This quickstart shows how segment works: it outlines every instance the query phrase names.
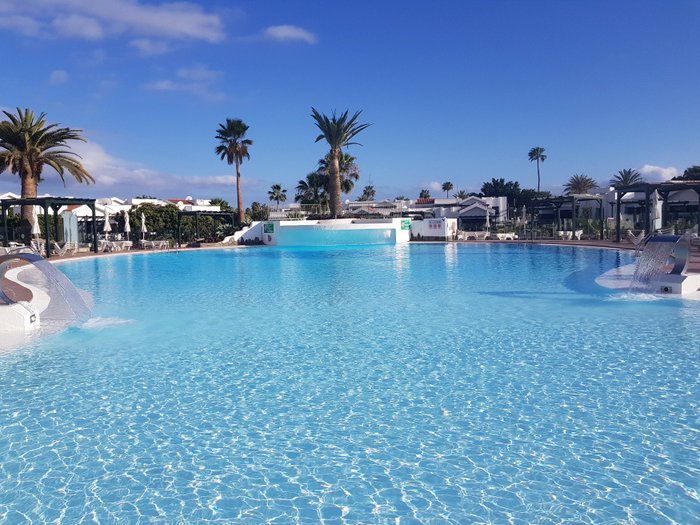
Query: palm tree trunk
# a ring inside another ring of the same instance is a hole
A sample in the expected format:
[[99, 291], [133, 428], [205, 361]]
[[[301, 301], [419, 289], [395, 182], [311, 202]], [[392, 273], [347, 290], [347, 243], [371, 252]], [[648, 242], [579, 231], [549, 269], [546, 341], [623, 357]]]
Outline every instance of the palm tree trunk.
[[337, 218], [339, 212], [341, 208], [340, 199], [340, 170], [339, 163], [340, 149], [331, 149], [330, 155], [331, 154], [329, 170], [329, 177], [331, 198], [330, 201], [330, 211], [333, 218]]
[[238, 215], [238, 219], [239, 225], [243, 225], [245, 218], [242, 197], [241, 187], [240, 164], [237, 157], [235, 162], [236, 168], [236, 181], [237, 197]]
[[539, 197], [540, 189], [540, 171], [539, 164], [540, 162], [538, 157], [537, 162], [537, 174], [538, 180], [537, 191]]
[[[21, 199], [36, 198], [38, 189], [37, 180], [32, 176], [21, 176]], [[23, 223], [25, 221], [31, 225], [33, 220], [33, 206], [23, 204], [21, 214]]]

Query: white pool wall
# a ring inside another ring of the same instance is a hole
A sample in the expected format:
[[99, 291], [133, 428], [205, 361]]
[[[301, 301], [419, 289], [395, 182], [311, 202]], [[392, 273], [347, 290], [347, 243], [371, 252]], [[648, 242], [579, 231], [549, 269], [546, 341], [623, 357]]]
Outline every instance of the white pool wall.
[[402, 218], [391, 218], [387, 219], [344, 219], [322, 220], [282, 221], [263, 221], [262, 226], [262, 240], [265, 245], [286, 246], [311, 246], [389, 244], [399, 244], [408, 243], [410, 239], [410, 219]]

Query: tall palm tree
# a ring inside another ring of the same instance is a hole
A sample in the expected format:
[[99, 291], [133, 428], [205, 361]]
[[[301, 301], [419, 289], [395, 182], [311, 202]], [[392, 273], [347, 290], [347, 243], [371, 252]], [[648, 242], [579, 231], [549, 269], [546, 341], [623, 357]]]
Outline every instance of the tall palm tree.
[[[339, 158], [340, 183], [341, 192], [347, 194], [353, 190], [355, 182], [360, 178], [359, 168], [355, 162], [357, 158], [342, 151]], [[318, 161], [318, 171], [326, 177], [326, 190], [330, 192], [330, 177], [328, 177], [330, 162], [330, 152], [323, 158]]]
[[272, 201], [276, 201], [277, 205], [277, 208], [279, 208], [279, 203], [286, 201], [287, 195], [286, 197], [287, 190], [282, 188], [280, 184], [274, 184], [268, 192], [269, 200]]
[[[0, 174], [7, 170], [20, 177], [22, 198], [33, 198], [37, 196], [38, 185], [42, 180], [43, 167], [48, 166], [56, 171], [65, 185], [65, 171], [69, 173], [80, 183], [95, 183], [94, 179], [79, 160], [79, 155], [66, 149], [70, 147], [67, 141], [76, 140], [86, 142], [86, 139], [81, 136], [82, 130], [67, 128], [59, 128], [57, 124], [47, 124], [43, 112], [36, 119], [33, 110], [16, 108], [17, 115], [2, 111], [8, 119], [0, 122]], [[22, 221], [32, 222], [33, 206], [22, 206]]]
[[538, 182], [537, 187], [537, 192], [540, 193], [540, 162], [544, 162], [548, 156], [544, 154], [545, 149], [541, 147], [534, 147], [529, 151], [528, 155], [529, 161], [537, 161], [537, 178]]
[[446, 193], [446, 198], [450, 197], [449, 196], [449, 193], [454, 187], [452, 183], [448, 181], [442, 184], [442, 191], [445, 191]]
[[215, 153], [220, 156], [221, 160], [226, 160], [229, 165], [235, 164], [236, 168], [236, 181], [238, 212], [238, 218], [239, 224], [243, 223], [245, 219], [244, 215], [245, 211], [243, 204], [241, 189], [241, 183], [240, 166], [244, 159], [250, 159], [249, 151], [249, 147], [253, 144], [252, 140], [244, 138], [249, 127], [241, 119], [231, 119], [227, 118], [225, 124], [220, 124], [215, 138], [219, 140], [219, 144], [216, 148]]
[[318, 172], [312, 172], [307, 175], [305, 179], [299, 180], [295, 190], [295, 202], [300, 202], [303, 204], [321, 204], [325, 202], [327, 197], [326, 194], [325, 184], [326, 177], [322, 174]]
[[617, 171], [619, 172], [610, 179], [609, 183], [616, 188], [618, 188], [635, 184], [644, 182], [642, 175], [633, 169], [622, 169], [624, 170]]
[[590, 177], [583, 174], [576, 174], [571, 176], [565, 185], [564, 188], [567, 195], [578, 194], [586, 194], [598, 185], [596, 181]]
[[330, 159], [328, 171], [330, 186], [330, 209], [332, 217], [337, 217], [341, 208], [340, 199], [341, 186], [339, 161], [341, 153], [341, 148], [357, 144], [351, 140], [371, 124], [362, 124], [357, 121], [362, 111], [357, 111], [349, 118], [347, 110], [338, 116], [333, 112], [330, 118], [312, 108], [312, 117], [321, 133], [316, 138], [315, 142], [325, 139], [330, 147]]
[[455, 194], [452, 196], [460, 200], [462, 200], [466, 199], [469, 195], [470, 194], [466, 191], [464, 190], [460, 190]]

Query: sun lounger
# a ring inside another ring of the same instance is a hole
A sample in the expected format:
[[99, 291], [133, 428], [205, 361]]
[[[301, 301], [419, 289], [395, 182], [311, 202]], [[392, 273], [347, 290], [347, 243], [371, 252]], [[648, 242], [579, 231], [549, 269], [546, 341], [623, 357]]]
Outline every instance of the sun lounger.
[[497, 233], [496, 235], [497, 239], [501, 241], [508, 240], [514, 240], [518, 238], [517, 234], [513, 232], [509, 232], [505, 233]]
[[482, 241], [485, 240], [490, 237], [490, 232], [486, 231], [477, 231], [473, 232], [465, 232], [465, 240], [473, 239], [478, 241]]
[[583, 230], [576, 230], [575, 229], [574, 234], [575, 239], [580, 241], [581, 239], [582, 233], [583, 235]]
[[78, 249], [77, 243], [70, 242], [66, 242], [63, 246], [59, 245], [57, 242], [53, 241], [51, 243], [52, 249], [52, 253], [59, 256], [71, 255], [76, 253]]

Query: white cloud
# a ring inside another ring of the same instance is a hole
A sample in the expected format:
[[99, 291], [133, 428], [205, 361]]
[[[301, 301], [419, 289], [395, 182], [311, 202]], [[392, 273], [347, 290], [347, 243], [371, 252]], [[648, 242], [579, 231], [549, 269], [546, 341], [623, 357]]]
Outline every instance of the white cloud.
[[434, 181], [429, 183], [429, 189], [433, 191], [442, 191], [442, 184], [438, 182]]
[[648, 182], [661, 182], [669, 180], [674, 177], [680, 175], [680, 169], [673, 167], [663, 167], [646, 164], [639, 168], [639, 173], [643, 175]]
[[201, 40], [213, 43], [222, 41], [225, 37], [222, 19], [218, 14], [206, 12], [201, 6], [190, 2], [171, 2], [156, 4], [145, 3], [140, 0], [102, 0], [96, 1], [74, 0], [25, 0], [12, 5], [12, 15], [0, 17], [0, 24], [24, 34], [37, 34], [41, 29], [48, 31], [51, 27], [58, 36], [92, 39], [97, 39], [128, 34], [140, 37], [155, 37], [172, 40], [188, 39]]
[[316, 37], [310, 32], [300, 27], [291, 25], [279, 25], [275, 26], [270, 26], [265, 29], [263, 33], [265, 38], [278, 41], [302, 41], [311, 44], [315, 44], [317, 41]]
[[160, 80], [149, 83], [144, 86], [145, 89], [155, 91], [177, 91], [181, 89], [180, 86], [171, 80]]
[[200, 82], [209, 82], [221, 77], [224, 73], [222, 71], [212, 70], [206, 66], [201, 64], [196, 64], [191, 67], [185, 68], [180, 68], [177, 72], [177, 76], [182, 79]]
[[50, 73], [49, 78], [49, 84], [54, 85], [62, 84], [67, 82], [69, 77], [68, 73], [64, 70], [55, 70]]
[[13, 30], [25, 36], [35, 36], [39, 34], [41, 26], [38, 21], [28, 16], [16, 15], [11, 15], [7, 16], [3, 15], [0, 18], [0, 28], [3, 28]]
[[129, 46], [138, 50], [141, 56], [154, 56], [164, 54], [173, 50], [172, 46], [166, 42], [160, 41], [155, 41], [150, 39], [142, 38], [129, 41]]
[[58, 35], [67, 37], [78, 38], [89, 40], [100, 40], [105, 36], [105, 32], [100, 22], [93, 18], [75, 14], [67, 16], [53, 18], [52, 25]]
[[[235, 175], [189, 176], [177, 176], [111, 155], [100, 144], [93, 142], [77, 142], [72, 145], [72, 151], [80, 155], [82, 163], [95, 179], [95, 184], [85, 185], [76, 183], [70, 176], [66, 176], [67, 187], [65, 189], [60, 179], [51, 169], [47, 168], [44, 173], [44, 180], [40, 187], [40, 193], [48, 193], [62, 195], [69, 193], [82, 196], [102, 197], [116, 195], [128, 198], [143, 193], [152, 194], [164, 198], [192, 195], [207, 197], [218, 188], [229, 190], [235, 187]], [[0, 193], [7, 191], [19, 192], [19, 178], [3, 173], [0, 177]], [[255, 184], [254, 180], [246, 177], [244, 185], [249, 187]]]
[[205, 177], [201, 176], [181, 177], [177, 179], [180, 181], [195, 186], [233, 186], [236, 182], [236, 176], [232, 175], [224, 175], [220, 176]]
[[143, 85], [144, 89], [151, 91], [159, 91], [180, 92], [193, 94], [209, 100], [219, 101], [225, 99], [225, 93], [215, 90], [214, 85], [215, 81], [222, 77], [223, 72], [209, 69], [206, 65], [196, 64], [194, 66], [181, 68], [176, 73], [177, 80], [169, 79], [162, 79]]

